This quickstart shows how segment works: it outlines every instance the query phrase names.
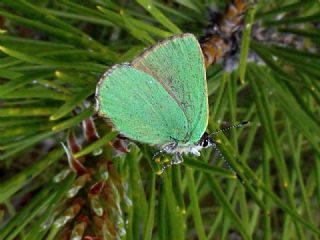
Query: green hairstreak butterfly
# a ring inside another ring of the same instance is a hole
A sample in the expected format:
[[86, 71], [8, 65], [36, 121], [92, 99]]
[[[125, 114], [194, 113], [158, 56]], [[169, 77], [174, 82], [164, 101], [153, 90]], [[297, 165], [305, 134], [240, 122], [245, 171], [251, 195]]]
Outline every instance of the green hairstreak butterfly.
[[216, 145], [210, 136], [205, 132], [208, 122], [208, 103], [207, 86], [204, 59], [200, 46], [195, 36], [189, 33], [174, 36], [159, 43], [145, 51], [131, 62], [114, 66], [101, 77], [96, 90], [97, 110], [99, 115], [109, 119], [120, 133], [133, 140], [161, 147], [159, 153], [167, 153], [174, 154], [173, 163], [182, 162], [182, 154], [191, 154], [199, 156], [202, 148]]

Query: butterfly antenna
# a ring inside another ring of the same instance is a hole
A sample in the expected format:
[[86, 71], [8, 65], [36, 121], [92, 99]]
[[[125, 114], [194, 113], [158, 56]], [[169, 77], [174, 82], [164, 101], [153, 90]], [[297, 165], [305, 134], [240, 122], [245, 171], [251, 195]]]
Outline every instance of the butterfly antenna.
[[223, 160], [225, 165], [226, 165], [227, 169], [228, 167], [240, 181], [241, 182], [243, 182], [242, 178], [239, 175], [236, 171], [230, 164], [224, 156], [216, 144], [213, 144], [212, 146], [215, 151], [217, 152], [219, 157]]
[[244, 126], [248, 124], [250, 122], [248, 121], [244, 121], [238, 124], [234, 125], [224, 128], [220, 129], [209, 134], [209, 136], [212, 136], [222, 132], [226, 132], [230, 130], [230, 129], [243, 127]]
[[217, 152], [219, 157], [223, 160], [226, 166], [235, 174], [236, 174], [236, 171], [234, 169], [226, 159], [220, 150], [217, 146], [218, 145], [214, 144], [212, 146], [215, 151], [216, 152]]

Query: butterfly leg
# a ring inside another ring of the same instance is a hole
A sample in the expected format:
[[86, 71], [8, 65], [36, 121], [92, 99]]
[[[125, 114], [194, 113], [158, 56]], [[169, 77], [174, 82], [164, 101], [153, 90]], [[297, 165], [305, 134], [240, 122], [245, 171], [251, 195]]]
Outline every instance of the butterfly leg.
[[[153, 160], [158, 156], [164, 153], [171, 153], [176, 149], [178, 145], [178, 141], [174, 141], [166, 145], [158, 151], [153, 155]], [[171, 163], [164, 163], [163, 167], [162, 165], [161, 173], [162, 173], [169, 167], [174, 164], [178, 164], [182, 162], [183, 161], [182, 157], [180, 153], [176, 153], [173, 158], [170, 162]]]
[[172, 142], [168, 144], [167, 144], [162, 148], [158, 151], [154, 153], [153, 158], [154, 159], [158, 156], [164, 153], [171, 153], [175, 148], [176, 150], [176, 148], [178, 144], [178, 142], [174, 141], [176, 142]]
[[165, 170], [173, 165], [179, 164], [183, 162], [182, 154], [180, 153], [176, 153], [173, 157], [170, 163], [164, 164], [162, 167], [161, 172], [162, 174]]
[[179, 164], [183, 162], [183, 158], [181, 153], [176, 153], [173, 157], [171, 161], [171, 165], [178, 164]]

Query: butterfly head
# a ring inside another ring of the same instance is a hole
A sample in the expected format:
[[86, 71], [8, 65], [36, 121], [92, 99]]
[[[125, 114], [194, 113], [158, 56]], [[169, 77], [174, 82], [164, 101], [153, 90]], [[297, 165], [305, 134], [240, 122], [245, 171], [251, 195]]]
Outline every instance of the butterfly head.
[[207, 148], [212, 146], [216, 144], [211, 135], [206, 132], [205, 132], [199, 141], [197, 145], [202, 147], [203, 148]]

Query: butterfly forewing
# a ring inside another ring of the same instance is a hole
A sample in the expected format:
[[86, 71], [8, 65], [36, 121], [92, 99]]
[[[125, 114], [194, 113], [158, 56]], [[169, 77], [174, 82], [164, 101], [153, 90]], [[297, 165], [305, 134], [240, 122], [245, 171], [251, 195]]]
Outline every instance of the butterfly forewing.
[[132, 65], [136, 68], [152, 76], [159, 82], [170, 96], [172, 100], [176, 102], [187, 120], [187, 133], [183, 139], [183, 142], [192, 144], [199, 140], [207, 127], [208, 117], [208, 110], [207, 87], [205, 73], [204, 59], [197, 39], [191, 34], [182, 34], [162, 42], [149, 49], [133, 61]]

